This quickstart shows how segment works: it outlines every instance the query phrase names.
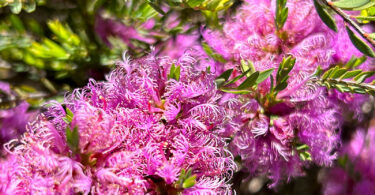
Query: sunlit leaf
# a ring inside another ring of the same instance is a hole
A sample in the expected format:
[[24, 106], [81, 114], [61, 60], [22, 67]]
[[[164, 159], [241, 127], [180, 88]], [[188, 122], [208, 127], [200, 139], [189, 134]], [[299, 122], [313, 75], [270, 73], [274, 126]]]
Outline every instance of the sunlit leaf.
[[357, 49], [363, 53], [364, 54], [371, 57], [375, 57], [375, 53], [371, 47], [366, 44], [363, 40], [356, 35], [354, 33], [349, 27], [346, 27], [346, 29], [348, 33], [349, 37], [351, 41]]

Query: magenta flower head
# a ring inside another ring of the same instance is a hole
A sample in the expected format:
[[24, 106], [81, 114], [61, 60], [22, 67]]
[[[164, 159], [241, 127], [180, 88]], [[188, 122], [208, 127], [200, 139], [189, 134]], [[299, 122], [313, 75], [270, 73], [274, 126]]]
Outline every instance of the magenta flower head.
[[375, 194], [375, 186], [373, 185], [375, 182], [375, 159], [374, 155], [375, 149], [375, 129], [372, 126], [367, 132], [362, 129], [358, 129], [350, 142], [346, 144], [341, 152], [341, 156], [338, 162], [338, 166], [333, 168], [329, 169], [323, 181], [323, 194], [328, 195], [349, 194], [353, 195], [360, 194]]
[[15, 140], [7, 144], [7, 149], [10, 153], [7, 161], [0, 163], [1, 175], [0, 192], [7, 194], [69, 194], [73, 193], [94, 194], [164, 194], [168, 193], [197, 194], [231, 194], [230, 187], [228, 183], [236, 167], [230, 152], [226, 150], [226, 139], [219, 136], [228, 119], [225, 111], [216, 103], [219, 97], [213, 75], [209, 70], [196, 70], [201, 67], [199, 59], [187, 54], [177, 60], [172, 60], [168, 57], [158, 58], [152, 55], [133, 61], [126, 59], [118, 64], [117, 68], [108, 75], [107, 81], [101, 82], [90, 81], [86, 87], [76, 90], [66, 98], [64, 104], [52, 103], [47, 112], [40, 114], [38, 119], [28, 125], [28, 130], [20, 140]]
[[[315, 163], [319, 165], [331, 165], [336, 156], [335, 150], [339, 143], [338, 131], [340, 126], [340, 110], [337, 99], [330, 98], [326, 90], [309, 81], [319, 64], [325, 70], [336, 62], [333, 56], [335, 52], [335, 33], [326, 27], [317, 14], [312, 1], [308, 0], [288, 0], [286, 5], [289, 11], [288, 18], [282, 28], [277, 28], [275, 22], [276, 1], [266, 0], [247, 0], [234, 17], [227, 20], [224, 25], [223, 32], [208, 30], [204, 31], [204, 37], [208, 44], [228, 61], [223, 65], [224, 69], [233, 68], [233, 75], [237, 76], [247, 68], [253, 68], [258, 71], [264, 71], [274, 67], [273, 78], [273, 84], [269, 78], [258, 85], [254, 95], [244, 95], [228, 98], [232, 103], [236, 102], [239, 109], [237, 120], [238, 127], [231, 145], [233, 153], [240, 156], [244, 166], [254, 175], [265, 174], [273, 180], [272, 187], [282, 179], [303, 174], [302, 167]], [[283, 59], [291, 55], [296, 59], [294, 66], [290, 72], [287, 87], [279, 92], [271, 102], [267, 98], [272, 96], [271, 86], [275, 87], [275, 83], [280, 81], [276, 75], [276, 71]]]

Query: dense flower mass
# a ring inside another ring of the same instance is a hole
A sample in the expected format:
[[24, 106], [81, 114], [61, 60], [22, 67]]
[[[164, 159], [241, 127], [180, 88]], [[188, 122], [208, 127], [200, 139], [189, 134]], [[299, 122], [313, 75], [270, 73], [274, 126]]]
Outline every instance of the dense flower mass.
[[[241, 60], [250, 61], [258, 72], [273, 68], [277, 70], [283, 58], [290, 55], [296, 58], [296, 63], [289, 75], [288, 86], [278, 94], [273, 101], [268, 101], [271, 85], [270, 78], [257, 87], [257, 96], [239, 96], [235, 97], [241, 111], [238, 112], [240, 120], [238, 131], [231, 145], [235, 155], [240, 155], [244, 163], [251, 173], [269, 175], [276, 183], [282, 178], [301, 174], [301, 165], [309, 165], [311, 161], [320, 165], [330, 165], [336, 157], [335, 151], [339, 143], [338, 131], [340, 127], [341, 112], [344, 110], [359, 113], [361, 104], [366, 98], [362, 96], [346, 95], [336, 91], [328, 91], [308, 81], [319, 65], [325, 70], [336, 64], [345, 64], [352, 56], [361, 57], [360, 53], [351, 43], [343, 28], [343, 23], [338, 23], [340, 33], [337, 34], [324, 25], [316, 12], [312, 0], [289, 0], [286, 5], [289, 11], [287, 21], [282, 29], [276, 29], [275, 18], [276, 1], [266, 0], [247, 0], [234, 17], [227, 20], [222, 31], [205, 30], [204, 37], [208, 44], [218, 53], [222, 55], [227, 62], [223, 64], [224, 69], [234, 68], [235, 75], [241, 73]], [[361, 68], [368, 69], [366, 62]], [[274, 71], [273, 77], [276, 78], [276, 71]]]
[[7, 160], [0, 163], [0, 193], [5, 194], [69, 194], [73, 193], [94, 194], [172, 194], [176, 193], [191, 194], [221, 194], [230, 193], [229, 181], [236, 166], [230, 153], [226, 149], [226, 140], [218, 135], [228, 119], [224, 109], [217, 105], [218, 95], [213, 73], [196, 69], [201, 62], [186, 53], [181, 59], [175, 61], [168, 58], [157, 58], [152, 55], [135, 61], [125, 60], [107, 77], [107, 81], [101, 82], [91, 81], [85, 88], [76, 90], [66, 98], [64, 104], [53, 103], [45, 113], [39, 115], [37, 120], [29, 124], [27, 131], [20, 140], [9, 142], [6, 146], [10, 153]]
[[341, 167], [336, 167], [329, 170], [323, 182], [323, 193], [326, 195], [353, 194], [375, 194], [375, 159], [374, 155], [375, 149], [375, 130], [372, 126], [367, 132], [362, 129], [357, 130], [352, 139], [342, 150], [342, 158], [340, 162]]

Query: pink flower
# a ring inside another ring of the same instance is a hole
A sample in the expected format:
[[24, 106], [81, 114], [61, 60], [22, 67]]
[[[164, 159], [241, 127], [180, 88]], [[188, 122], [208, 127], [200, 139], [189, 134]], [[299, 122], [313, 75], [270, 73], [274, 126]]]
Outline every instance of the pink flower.
[[[86, 87], [76, 90], [66, 98], [64, 104], [52, 103], [47, 112], [40, 114], [37, 120], [29, 124], [27, 131], [20, 140], [9, 142], [6, 147], [10, 153], [7, 160], [0, 163], [1, 193], [20, 194], [38, 193], [47, 194], [63, 193], [103, 194], [124, 193], [134, 194], [180, 192], [184, 194], [213, 193], [217, 194], [230, 193], [229, 181], [236, 167], [231, 154], [226, 149], [226, 139], [218, 135], [228, 121], [225, 111], [216, 103], [220, 96], [217, 92], [213, 74], [205, 71], [197, 70], [200, 62], [193, 56], [186, 54], [181, 58], [175, 61], [167, 57], [157, 58], [152, 55], [133, 61], [126, 59], [107, 77], [107, 81], [101, 82], [90, 81]], [[183, 183], [191, 176], [196, 177], [196, 184], [188, 185]], [[171, 75], [171, 67], [179, 67], [179, 76]], [[63, 105], [71, 110], [72, 115], [64, 109]]]

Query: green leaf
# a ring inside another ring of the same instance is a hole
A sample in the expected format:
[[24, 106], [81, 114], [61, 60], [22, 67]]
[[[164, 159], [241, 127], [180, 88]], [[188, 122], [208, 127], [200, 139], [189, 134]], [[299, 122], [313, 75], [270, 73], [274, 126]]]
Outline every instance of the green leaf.
[[346, 29], [348, 33], [349, 37], [351, 41], [357, 49], [363, 53], [364, 54], [371, 57], [375, 57], [375, 53], [370, 46], [369, 46], [361, 39], [356, 35], [354, 33], [347, 25], [346, 28]]
[[355, 77], [354, 76], [354, 80], [358, 83], [360, 83], [364, 82], [364, 80], [374, 75], [375, 73], [375, 71], [369, 71], [367, 72], [363, 72], [359, 74]]
[[352, 78], [356, 76], [362, 72], [362, 70], [352, 70], [354, 71], [349, 71], [342, 75], [339, 79], [345, 79]]
[[229, 69], [227, 70], [220, 75], [220, 76], [215, 79], [217, 86], [220, 87], [228, 80], [233, 71], [233, 69]]
[[356, 19], [361, 20], [375, 21], [375, 16], [355, 16]]
[[226, 61], [222, 56], [214, 51], [208, 44], [204, 43], [202, 43], [202, 46], [207, 55], [211, 57], [215, 60], [222, 63], [225, 63]]
[[348, 10], [355, 10], [355, 11], [367, 9], [371, 8], [375, 5], [375, 1], [370, 1], [370, 2], [362, 6], [351, 9]]
[[73, 113], [69, 108], [67, 108], [65, 109], [66, 115], [63, 119], [67, 124], [70, 124], [72, 122], [74, 114]]
[[286, 0], [277, 0], [276, 3], [276, 11], [275, 15], [276, 15], [275, 19], [276, 27], [278, 30], [283, 28], [284, 25], [287, 19], [288, 15], [288, 8], [284, 6], [286, 6]]
[[352, 56], [350, 60], [344, 65], [344, 69], [345, 68], [349, 69], [357, 67], [362, 64], [367, 60], [367, 57], [365, 56], [359, 57], [361, 58], [357, 58], [354, 56]]
[[257, 70], [256, 72], [252, 74], [242, 83], [237, 87], [238, 90], [242, 90], [248, 88], [249, 88], [256, 84], [256, 82], [259, 76], [259, 72]]
[[305, 160], [311, 161], [312, 160], [311, 155], [309, 152], [305, 151], [304, 152], [300, 152], [299, 154], [300, 158], [302, 161], [307, 161]]
[[275, 91], [280, 91], [284, 90], [287, 86], [288, 85], [287, 82], [282, 82], [283, 83], [279, 83], [277, 86], [276, 84]]
[[196, 175], [193, 175], [184, 180], [182, 187], [184, 188], [184, 189], [193, 187], [196, 183]]
[[332, 72], [331, 76], [329, 77], [334, 79], [337, 78], [338, 78], [347, 72], [348, 70], [344, 68], [340, 68], [340, 69], [335, 70], [337, 71]]
[[221, 88], [220, 90], [227, 93], [238, 94], [248, 94], [252, 92], [248, 90], [241, 90], [226, 88]]
[[187, 3], [190, 7], [194, 8], [202, 4], [205, 0], [188, 0]]
[[228, 80], [231, 75], [233, 71], [233, 69], [229, 69], [224, 72], [218, 77], [217, 78], [217, 79], [221, 78], [225, 80], [226, 82]]
[[63, 25], [60, 21], [56, 20], [51, 20], [53, 21], [48, 21], [47, 24], [50, 30], [58, 37], [60, 42], [63, 43], [68, 43], [74, 46], [79, 46], [80, 42], [80, 38], [70, 30], [70, 29], [67, 25]]
[[272, 73], [274, 70], [274, 68], [273, 68], [260, 72], [259, 76], [256, 81], [256, 84], [258, 84], [262, 82], [268, 78]]
[[179, 81], [180, 77], [180, 68], [182, 67], [178, 66], [176, 68], [175, 64], [172, 64], [171, 69], [170, 67], [170, 72], [168, 76], [168, 79], [173, 79], [177, 81]]
[[331, 29], [336, 32], [337, 32], [337, 26], [334, 19], [333, 18], [322, 6], [317, 0], [314, 0], [314, 4], [317, 12], [322, 21]]
[[69, 127], [69, 125], [66, 129], [66, 141], [69, 147], [73, 153], [77, 154], [79, 151], [79, 137], [78, 128], [76, 127], [73, 128], [73, 132]]
[[308, 150], [309, 148], [309, 146], [305, 144], [303, 144], [301, 145], [297, 147], [296, 146], [296, 150]]
[[221, 78], [217, 78], [215, 81], [218, 88], [222, 86], [225, 82], [225, 79]]
[[177, 68], [175, 70], [175, 80], [179, 81], [180, 77], [181, 70], [180, 72], [181, 66], [177, 66]]
[[228, 85], [234, 83], [246, 75], [252, 70], [250, 69], [244, 72], [240, 75], [227, 82], [225, 85]]
[[369, 0], [342, 0], [334, 2], [333, 1], [333, 5], [340, 8], [345, 9], [351, 9], [363, 6], [369, 3], [371, 1]]
[[315, 71], [313, 75], [318, 76], [316, 77], [320, 77], [323, 71], [323, 70], [320, 65], [319, 65]]
[[11, 14], [9, 18], [11, 22], [13, 27], [19, 32], [25, 32], [25, 28], [22, 21], [21, 21], [20, 17], [19, 17], [16, 15]]
[[246, 72], [246, 71], [250, 70], [248, 74], [247, 73], [247, 77], [249, 76], [256, 71], [254, 66], [252, 62], [250, 60], [244, 61], [246, 60], [241, 59], [240, 63], [242, 72]]
[[335, 66], [335, 67], [330, 69], [327, 71], [322, 75], [322, 79], [324, 80], [328, 78], [330, 78], [331, 74], [339, 69], [339, 66]]

